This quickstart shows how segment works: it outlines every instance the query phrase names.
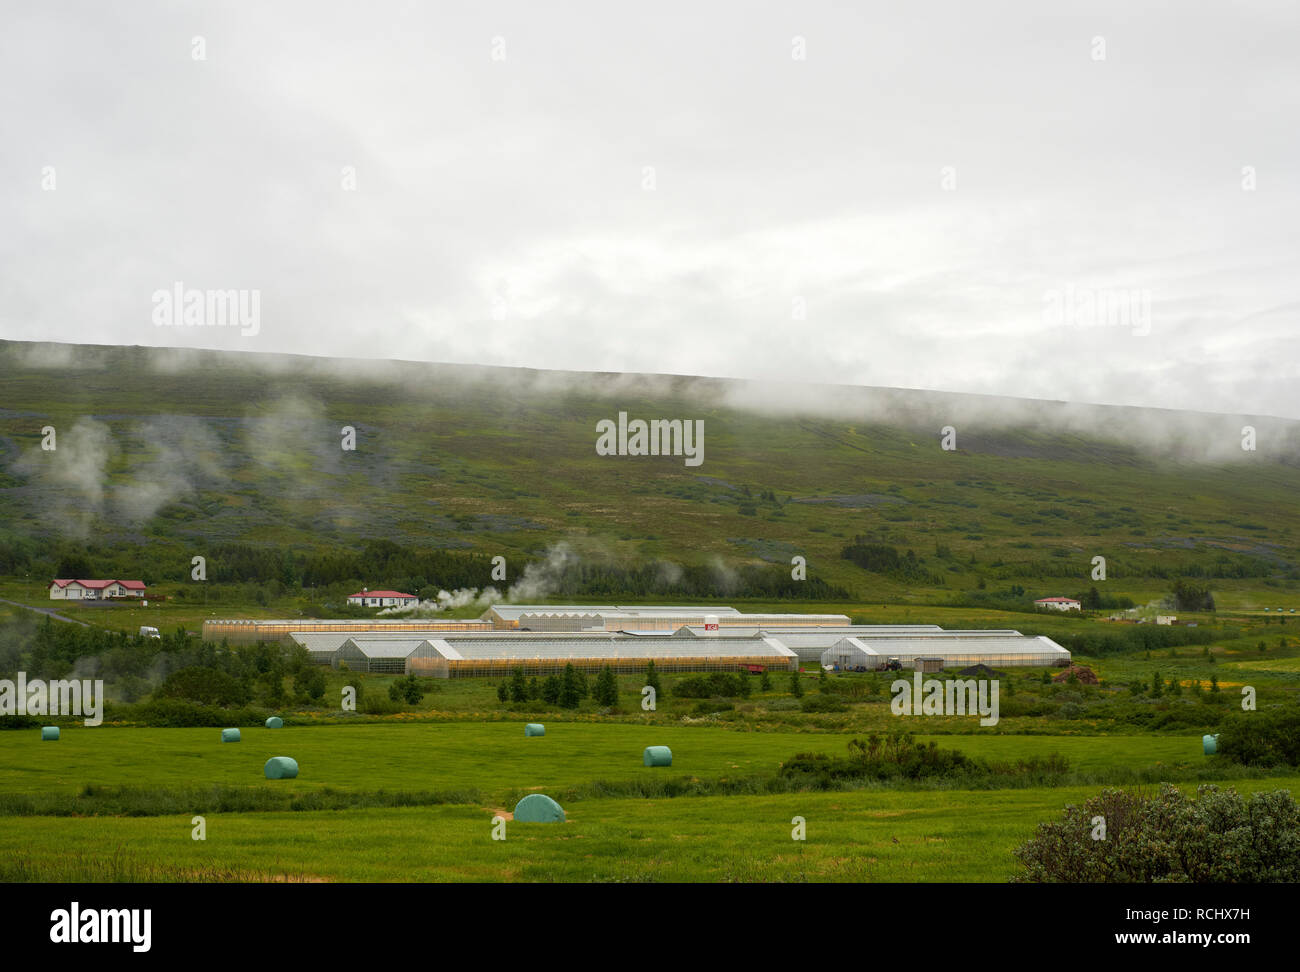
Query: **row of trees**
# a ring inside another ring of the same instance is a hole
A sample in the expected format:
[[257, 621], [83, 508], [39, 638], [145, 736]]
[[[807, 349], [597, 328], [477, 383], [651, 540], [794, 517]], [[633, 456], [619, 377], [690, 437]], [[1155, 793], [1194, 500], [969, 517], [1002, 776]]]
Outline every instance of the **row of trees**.
[[[407, 547], [388, 539], [368, 541], [357, 551], [297, 552], [243, 543], [217, 544], [200, 552], [206, 559], [207, 581], [213, 585], [256, 585], [270, 588], [274, 597], [289, 590], [326, 591], [335, 597], [342, 585], [389, 586], [433, 598], [439, 589], [482, 588], [492, 584], [490, 557], [474, 552]], [[786, 565], [745, 565], [734, 569], [703, 565], [671, 565], [655, 562], [632, 566], [609, 562], [572, 562], [551, 573], [552, 593], [560, 597], [630, 598], [648, 596], [699, 598], [738, 597], [765, 599], [848, 600], [851, 592], [814, 576], [795, 581]], [[149, 584], [190, 581], [190, 557], [176, 555], [163, 568], [156, 553], [143, 560], [137, 550], [127, 552], [69, 547], [44, 564], [59, 577], [136, 576]], [[0, 545], [0, 574], [19, 569], [40, 570], [35, 549], [15, 540], [8, 546]], [[522, 560], [515, 570], [522, 570], [527, 562]]]
[[602, 707], [613, 708], [617, 706], [619, 697], [617, 679], [610, 665], [603, 666], [592, 686], [589, 682], [586, 674], [569, 663], [560, 675], [553, 674], [540, 681], [536, 676], [526, 678], [523, 666], [516, 666], [509, 681], [500, 683], [498, 687], [498, 699], [503, 702], [515, 702], [542, 701], [568, 709], [577, 709], [584, 699], [590, 696]]

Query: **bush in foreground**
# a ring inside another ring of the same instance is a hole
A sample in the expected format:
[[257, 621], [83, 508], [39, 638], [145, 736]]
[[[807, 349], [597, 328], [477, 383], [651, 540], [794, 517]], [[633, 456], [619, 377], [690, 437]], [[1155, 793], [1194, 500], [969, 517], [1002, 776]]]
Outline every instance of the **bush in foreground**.
[[1079, 806], [1066, 806], [1063, 821], [1040, 824], [1034, 836], [1014, 853], [1025, 869], [1011, 880], [1024, 883], [1287, 883], [1300, 882], [1300, 809], [1288, 790], [1254, 794], [1245, 800], [1233, 790], [1202, 784], [1194, 800], [1170, 784], [1164, 784], [1153, 798], [1109, 788]]

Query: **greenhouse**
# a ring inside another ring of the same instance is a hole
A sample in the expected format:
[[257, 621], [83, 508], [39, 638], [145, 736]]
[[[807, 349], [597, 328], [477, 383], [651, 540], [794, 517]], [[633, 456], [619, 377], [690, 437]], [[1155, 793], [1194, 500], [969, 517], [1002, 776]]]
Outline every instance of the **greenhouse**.
[[708, 632], [700, 626], [684, 626], [674, 634], [678, 637], [730, 637], [741, 633], [751, 636], [762, 634], [774, 637], [797, 654], [800, 664], [820, 665], [823, 652], [848, 637], [860, 637], [902, 635], [931, 635], [944, 632], [938, 625], [838, 625], [834, 626], [801, 627], [731, 628], [717, 632]]
[[349, 639], [333, 653], [332, 666], [336, 668], [345, 663], [350, 670], [367, 673], [392, 674], [405, 674], [407, 670], [407, 660], [409, 656], [427, 642], [421, 638], [398, 639], [390, 638], [372, 639], [359, 637]]
[[286, 641], [296, 632], [341, 632], [348, 634], [378, 630], [444, 633], [449, 631], [492, 630], [491, 622], [480, 619], [449, 620], [445, 619], [300, 619], [296, 620], [209, 620], [203, 622], [202, 635], [204, 641], [217, 642], [224, 639], [231, 643], [253, 643], [263, 641]]
[[928, 670], [937, 661], [941, 667], [963, 667], [980, 664], [996, 667], [1065, 665], [1071, 660], [1069, 651], [1045, 636], [1030, 637], [1014, 632], [943, 632], [931, 635], [848, 638], [825, 650], [821, 657], [821, 664], [842, 670], [858, 668], [873, 670], [886, 668], [893, 659], [903, 668], [916, 668], [920, 661]]
[[[324, 665], [332, 664], [336, 653], [348, 640], [353, 638], [366, 641], [394, 640], [418, 643], [426, 637], [426, 632], [396, 631], [381, 629], [364, 629], [351, 632], [295, 632], [289, 635], [289, 639], [292, 644], [305, 648], [312, 663]], [[456, 632], [456, 634], [472, 634], [475, 632]], [[485, 634], [493, 634], [486, 630]]]
[[797, 660], [795, 653], [772, 637], [700, 639], [696, 641], [672, 638], [624, 637], [615, 635], [576, 637], [532, 637], [515, 634], [498, 637], [431, 638], [418, 645], [405, 659], [406, 673], [442, 678], [509, 675], [516, 667], [522, 667], [527, 675], [540, 675], [561, 673], [568, 664], [591, 673], [609, 664], [618, 673], [642, 673], [651, 659], [659, 671], [794, 670]]
[[482, 620], [491, 623], [497, 630], [522, 630], [563, 632], [588, 630], [672, 632], [683, 626], [713, 624], [723, 628], [736, 627], [848, 625], [848, 616], [836, 614], [773, 614], [747, 615], [727, 606], [643, 606], [577, 605], [514, 605], [496, 604], [482, 614]]

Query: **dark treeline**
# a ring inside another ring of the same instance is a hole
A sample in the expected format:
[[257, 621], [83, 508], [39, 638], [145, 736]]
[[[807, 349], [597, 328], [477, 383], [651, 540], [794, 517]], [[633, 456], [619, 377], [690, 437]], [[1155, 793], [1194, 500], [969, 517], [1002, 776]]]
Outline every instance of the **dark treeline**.
[[102, 679], [111, 684], [126, 702], [138, 700], [153, 690], [156, 698], [182, 698], [219, 705], [241, 704], [260, 699], [272, 705], [284, 700], [278, 685], [291, 674], [309, 696], [316, 690], [320, 672], [309, 666], [305, 650], [274, 643], [233, 646], [206, 643], [180, 629], [153, 639], [97, 628], [55, 622], [48, 618], [34, 626], [19, 621], [0, 633], [5, 649], [0, 663], [6, 676], [22, 669], [32, 678], [53, 679], [72, 677]]
[[927, 584], [942, 584], [942, 579], [925, 567], [923, 559], [918, 558], [913, 550], [907, 550], [904, 555], [891, 545], [872, 541], [867, 537], [860, 535], [841, 550], [841, 556], [867, 571], [886, 575], [902, 581]]
[[731, 597], [765, 599], [850, 600], [849, 591], [814, 577], [794, 581], [789, 569], [781, 566], [743, 566], [734, 570], [703, 566], [673, 566], [669, 570], [662, 564], [650, 564], [634, 567], [611, 564], [571, 564], [555, 572], [550, 589], [552, 596], [571, 597], [586, 596], [608, 598], [632, 596], [674, 596], [700, 598]]
[[[202, 593], [217, 603], [249, 598], [264, 602], [251, 587], [266, 587], [276, 598], [292, 590], [337, 593], [344, 587], [393, 588], [433, 599], [440, 589], [482, 588], [492, 584], [490, 557], [476, 552], [410, 547], [388, 540], [370, 540], [355, 550], [295, 551], [241, 543], [218, 544], [204, 551], [208, 588]], [[705, 598], [734, 597], [765, 599], [848, 600], [851, 592], [815, 577], [796, 581], [784, 566], [743, 566], [736, 569], [654, 563], [632, 566], [601, 562], [568, 565], [549, 580], [548, 595], [565, 597], [672, 596]], [[190, 590], [190, 559], [176, 554], [170, 567], [153, 549], [106, 550], [58, 544], [44, 553], [22, 540], [0, 541], [0, 567], [8, 572], [48, 573], [50, 577], [120, 577], [143, 580], [148, 585], [169, 582], [184, 584], [177, 596], [197, 597], [197, 588]]]
[[1113, 631], [1093, 631], [1065, 634], [1033, 630], [1031, 626], [1020, 628], [1024, 634], [1045, 634], [1074, 654], [1097, 656], [1143, 651], [1165, 650], [1186, 645], [1205, 645], [1220, 640], [1232, 640], [1241, 634], [1237, 628], [1166, 626], [1144, 624], [1120, 626]]
[[[1268, 577], [1284, 573], [1285, 568], [1273, 565], [1259, 558], [1219, 556], [1209, 563], [1169, 563], [1163, 559], [1152, 562], [1136, 562], [1126, 559], [1108, 558], [1107, 575], [1109, 579], [1143, 578], [1167, 580], [1179, 578], [1218, 579], [1242, 579]], [[1059, 557], [1052, 560], [1041, 559], [1008, 563], [998, 559], [989, 564], [984, 573], [999, 578], [1032, 578], [1037, 579], [1078, 577], [1087, 573], [1088, 567], [1069, 557]]]

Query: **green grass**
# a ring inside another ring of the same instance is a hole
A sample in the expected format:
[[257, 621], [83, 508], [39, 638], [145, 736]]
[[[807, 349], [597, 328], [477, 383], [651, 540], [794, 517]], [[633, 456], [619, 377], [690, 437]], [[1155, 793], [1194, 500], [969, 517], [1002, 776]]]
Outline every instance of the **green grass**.
[[[477, 789], [498, 798], [518, 789], [571, 787], [594, 780], [631, 781], [665, 776], [723, 780], [775, 771], [781, 761], [803, 750], [843, 754], [850, 734], [735, 731], [719, 728], [550, 723], [545, 737], [525, 739], [521, 723], [376, 725], [245, 730], [241, 743], [222, 744], [219, 729], [66, 728], [57, 743], [41, 742], [38, 730], [0, 732], [0, 792], [74, 792], [87, 785], [155, 787], [207, 785], [257, 785], [295, 792], [327, 787], [345, 791]], [[1060, 753], [1074, 769], [1087, 772], [1155, 765], [1190, 767], [1204, 764], [1198, 736], [1006, 736], [975, 735], [929, 737], [969, 755], [1004, 761]], [[293, 781], [265, 781], [261, 766], [273, 755], [290, 755], [298, 761], [301, 775]], [[641, 752], [646, 745], [668, 745], [675, 755], [671, 770], [642, 767]], [[925, 719], [914, 719], [908, 728], [923, 729]]]
[[[455, 806], [323, 813], [214, 814], [207, 817], [207, 840], [193, 841], [191, 816], [152, 818], [0, 818], [0, 880], [187, 880], [496, 881], [830, 881], [979, 882], [1004, 880], [1016, 871], [1012, 851], [1031, 835], [1037, 823], [1057, 818], [1064, 804], [1083, 802], [1097, 787], [1008, 791], [919, 793], [881, 791], [681, 800], [603, 800], [566, 806], [566, 824], [507, 824], [505, 841], [491, 840], [494, 807]], [[1242, 793], [1300, 786], [1300, 777], [1235, 783]], [[793, 817], [806, 819], [806, 841], [791, 840]]]

